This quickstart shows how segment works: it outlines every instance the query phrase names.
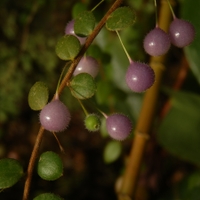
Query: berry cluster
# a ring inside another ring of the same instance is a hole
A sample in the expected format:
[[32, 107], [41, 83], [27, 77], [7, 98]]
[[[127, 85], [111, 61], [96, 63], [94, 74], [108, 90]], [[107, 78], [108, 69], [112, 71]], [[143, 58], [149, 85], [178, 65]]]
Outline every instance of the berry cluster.
[[165, 54], [169, 49], [171, 45], [172, 44], [177, 47], [182, 48], [192, 43], [195, 37], [195, 29], [193, 25], [189, 22], [185, 20], [177, 18], [174, 13], [170, 4], [168, 0], [168, 2], [172, 12], [173, 18], [173, 20], [170, 25], [168, 33], [167, 33], [159, 27], [156, 24], [156, 27], [148, 33], [144, 39], [143, 47], [148, 54], [152, 56], [159, 56]]

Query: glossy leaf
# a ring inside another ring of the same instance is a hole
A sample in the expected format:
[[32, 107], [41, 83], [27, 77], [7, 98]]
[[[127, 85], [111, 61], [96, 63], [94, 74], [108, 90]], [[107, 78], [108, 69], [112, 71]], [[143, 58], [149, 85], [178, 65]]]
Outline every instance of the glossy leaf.
[[21, 165], [17, 160], [9, 158], [5, 158], [0, 160], [0, 189], [8, 188], [12, 186], [19, 181], [23, 174], [23, 169]]
[[49, 96], [49, 92], [48, 88], [45, 83], [41, 82], [36, 82], [31, 88], [29, 92], [28, 98], [28, 102], [31, 109], [34, 110], [40, 110], [47, 104]]
[[81, 73], [74, 77], [70, 83], [69, 87], [70, 87], [72, 95], [76, 98], [81, 99], [87, 99], [92, 97], [95, 93], [97, 88], [96, 89], [96, 84], [93, 77], [90, 75], [86, 73]]
[[83, 37], [85, 37], [91, 34], [95, 26], [95, 18], [92, 12], [90, 11], [84, 11], [80, 13], [75, 19], [74, 30], [76, 34], [77, 35]]
[[200, 136], [199, 132], [200, 128], [200, 114], [199, 110], [200, 104], [200, 96], [195, 94], [184, 92], [177, 92], [172, 95], [171, 102], [171, 108], [168, 113], [163, 120], [159, 128], [157, 137], [160, 144], [171, 153], [179, 157], [188, 161], [200, 165], [200, 144], [199, 146]]
[[116, 31], [121, 30], [130, 26], [134, 24], [135, 20], [135, 14], [133, 10], [129, 7], [121, 7], [117, 9], [109, 16], [109, 17], [106, 23], [106, 28], [111, 31]]
[[63, 200], [63, 199], [56, 195], [52, 193], [45, 193], [41, 194], [34, 198], [33, 200]]
[[122, 148], [121, 147], [121, 143], [117, 141], [113, 141], [109, 142], [106, 146], [104, 150], [104, 160], [106, 163], [110, 163], [113, 162], [118, 159], [121, 153]]
[[62, 60], [73, 60], [78, 54], [80, 50], [81, 46], [80, 41], [75, 36], [71, 35], [65, 35], [59, 39], [56, 45], [56, 49], [55, 50], [58, 57]]
[[199, 55], [200, 47], [200, 35], [198, 34], [200, 30], [199, 22], [200, 14], [199, 10], [198, 10], [200, 6], [200, 1], [194, 1], [191, 3], [190, 1], [184, 0], [183, 0], [181, 8], [182, 14], [182, 18], [190, 22], [194, 25], [197, 35], [196, 33], [195, 39], [192, 44], [188, 46], [184, 49], [186, 54], [186, 56], [189, 62], [189, 64], [198, 82], [200, 83], [200, 59]]

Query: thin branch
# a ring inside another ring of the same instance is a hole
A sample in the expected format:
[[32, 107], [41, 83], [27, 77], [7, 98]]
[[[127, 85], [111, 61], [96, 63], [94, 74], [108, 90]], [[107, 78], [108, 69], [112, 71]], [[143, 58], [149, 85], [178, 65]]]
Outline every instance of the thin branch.
[[[104, 16], [95, 28], [91, 35], [87, 38], [86, 42], [82, 48], [78, 55], [74, 60], [70, 66], [68, 71], [62, 81], [58, 90], [58, 94], [61, 94], [64, 89], [66, 86], [66, 85], [72, 76], [73, 73], [78, 63], [85, 53], [86, 51], [93, 41], [103, 27], [110, 14], [116, 9], [120, 6], [123, 1], [124, 0], [116, 0], [111, 7]], [[23, 196], [23, 200], [28, 200], [29, 196], [30, 188], [32, 179], [33, 171], [39, 151], [40, 144], [41, 144], [44, 132], [44, 128], [41, 126], [38, 133], [30, 159], [27, 171], [27, 177], [25, 183]], [[54, 95], [54, 97], [53, 100], [55, 97]]]

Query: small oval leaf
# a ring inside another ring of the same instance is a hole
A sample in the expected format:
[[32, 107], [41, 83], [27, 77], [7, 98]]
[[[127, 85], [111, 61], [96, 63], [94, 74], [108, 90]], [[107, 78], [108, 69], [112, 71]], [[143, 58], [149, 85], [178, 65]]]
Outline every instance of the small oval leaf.
[[58, 154], [55, 153], [51, 151], [47, 151], [47, 152], [42, 153], [38, 162], [37, 170], [38, 174], [41, 178], [45, 180], [52, 181], [57, 179], [61, 177], [63, 173], [63, 164], [61, 159]]
[[40, 110], [47, 104], [49, 96], [49, 92], [48, 88], [45, 83], [41, 82], [36, 82], [31, 88], [28, 95], [28, 103], [31, 109], [34, 110]]
[[9, 158], [5, 158], [0, 160], [0, 189], [8, 188], [12, 186], [19, 181], [23, 174], [23, 169], [21, 165], [17, 160]]
[[117, 141], [113, 141], [109, 142], [106, 146], [104, 150], [104, 155], [103, 153], [104, 159], [104, 160], [106, 163], [110, 163], [115, 161], [120, 156], [122, 148], [121, 147], [121, 143]]
[[82, 12], [76, 17], [74, 25], [74, 30], [76, 34], [77, 35], [81, 37], [85, 37], [91, 34], [95, 26], [95, 18], [92, 12], [90, 11], [84, 11]]
[[33, 200], [63, 200], [63, 199], [56, 195], [52, 193], [45, 193], [41, 194], [34, 198]]
[[86, 99], [90, 98], [95, 94], [96, 90], [96, 84], [93, 77], [90, 75], [86, 73], [83, 73], [79, 74], [73, 78], [69, 85], [69, 87], [73, 96], [76, 98], [81, 99]]
[[81, 48], [81, 45], [79, 40], [75, 36], [71, 35], [65, 35], [59, 39], [56, 45], [56, 49], [55, 50], [58, 57], [62, 60], [73, 60], [78, 54]]
[[106, 28], [111, 31], [116, 31], [121, 30], [130, 26], [134, 24], [135, 20], [135, 14], [133, 10], [129, 7], [119, 7], [121, 8], [117, 8], [109, 17], [106, 23]]

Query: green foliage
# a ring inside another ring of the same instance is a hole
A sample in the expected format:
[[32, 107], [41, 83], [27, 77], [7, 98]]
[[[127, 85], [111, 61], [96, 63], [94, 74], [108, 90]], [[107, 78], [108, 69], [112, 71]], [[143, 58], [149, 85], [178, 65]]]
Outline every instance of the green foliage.
[[73, 78], [70, 83], [69, 86], [70, 89], [72, 94], [75, 98], [82, 99], [87, 99], [92, 97], [95, 93], [97, 88], [96, 89], [96, 84], [94, 78], [90, 75], [86, 73], [81, 73], [74, 77]]
[[56, 195], [51, 193], [45, 193], [41, 194], [34, 198], [33, 200], [63, 200], [63, 199]]
[[56, 45], [56, 49], [55, 50], [58, 57], [63, 60], [73, 60], [78, 54], [80, 50], [81, 46], [79, 41], [76, 36], [70, 35], [65, 35], [59, 39]]
[[36, 110], [40, 110], [47, 104], [49, 95], [49, 91], [48, 88], [45, 83], [41, 82], [36, 82], [31, 88], [29, 92], [28, 99], [29, 107], [30, 105], [31, 109]]
[[17, 160], [9, 158], [5, 158], [0, 160], [0, 189], [8, 188], [12, 186], [19, 181], [19, 180], [23, 175], [23, 168], [19, 162]]
[[120, 142], [118, 141], [111, 141], [108, 143], [107, 144], [104, 149], [103, 156], [105, 162], [107, 163], [111, 163], [118, 159], [120, 155], [122, 150], [122, 146]]
[[106, 28], [111, 31], [118, 31], [128, 27], [134, 24], [135, 20], [135, 14], [133, 10], [129, 7], [119, 7], [121, 8], [117, 8], [109, 17], [106, 23]]
[[77, 35], [81, 37], [85, 37], [91, 34], [95, 26], [95, 18], [92, 12], [90, 11], [85, 11], [81, 12], [75, 19], [74, 28], [74, 30], [76, 34]]
[[49, 181], [53, 181], [59, 178], [63, 175], [63, 166], [62, 161], [58, 154], [55, 153], [51, 151], [47, 151], [47, 152], [42, 153], [39, 159], [37, 167], [37, 171], [39, 176], [43, 179]]
[[158, 140], [160, 144], [164, 147], [170, 152], [183, 159], [185, 159], [195, 164], [200, 165], [200, 153], [199, 155], [200, 147], [199, 143], [200, 139], [200, 133], [199, 135], [200, 126], [200, 116], [199, 112], [200, 102], [200, 96], [198, 95], [187, 92], [174, 92], [172, 95], [170, 103], [171, 103], [171, 107], [168, 113], [163, 120], [159, 128], [158, 133]]

